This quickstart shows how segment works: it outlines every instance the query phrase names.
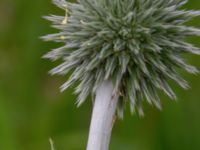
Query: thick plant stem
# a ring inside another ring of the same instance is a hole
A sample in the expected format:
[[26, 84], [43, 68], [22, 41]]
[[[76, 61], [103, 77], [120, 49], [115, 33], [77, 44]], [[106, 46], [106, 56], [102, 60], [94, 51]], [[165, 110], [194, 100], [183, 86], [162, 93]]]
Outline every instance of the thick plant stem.
[[115, 118], [117, 105], [118, 101], [118, 96], [117, 94], [113, 94], [113, 86], [111, 81], [104, 81], [101, 86], [97, 89], [96, 96], [93, 108], [92, 118], [90, 128], [89, 137], [88, 141], [87, 150], [108, 150], [109, 146], [112, 129]]

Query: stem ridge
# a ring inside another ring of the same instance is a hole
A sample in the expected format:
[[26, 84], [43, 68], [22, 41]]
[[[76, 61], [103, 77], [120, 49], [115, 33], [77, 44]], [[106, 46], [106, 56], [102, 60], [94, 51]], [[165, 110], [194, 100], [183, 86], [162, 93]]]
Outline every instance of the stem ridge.
[[117, 94], [113, 95], [113, 91], [114, 89], [111, 81], [106, 80], [106, 81], [103, 82], [101, 86], [97, 89], [96, 96], [94, 103], [92, 116], [89, 135], [88, 141], [87, 150], [108, 150], [110, 141], [111, 134], [114, 122], [113, 124], [113, 122], [115, 118], [118, 101], [118, 97], [119, 97]]

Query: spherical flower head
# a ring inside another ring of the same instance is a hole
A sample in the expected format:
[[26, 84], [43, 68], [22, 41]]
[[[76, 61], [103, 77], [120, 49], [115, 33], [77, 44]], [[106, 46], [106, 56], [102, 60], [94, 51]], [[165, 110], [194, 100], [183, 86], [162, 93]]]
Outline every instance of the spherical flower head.
[[187, 82], [180, 76], [176, 70], [180, 68], [194, 74], [198, 72], [196, 68], [186, 63], [181, 54], [187, 53], [200, 54], [200, 49], [186, 42], [185, 38], [189, 36], [200, 36], [200, 30], [196, 28], [186, 26], [185, 23], [194, 17], [199, 16], [200, 12], [184, 10], [181, 8], [188, 0], [80, 0], [76, 3], [71, 3], [64, 0], [53, 0], [54, 4], [66, 11], [65, 17], [52, 15], [45, 18], [53, 22], [53, 27], [59, 29], [60, 33], [48, 35], [42, 38], [48, 41], [64, 42], [65, 45], [48, 53], [43, 57], [55, 60], [62, 58], [64, 62], [59, 66], [50, 71], [51, 74], [56, 74], [65, 75], [72, 71], [71, 76], [66, 83], [62, 85], [61, 90], [63, 91], [73, 84], [78, 81], [79, 84], [74, 92], [79, 94], [78, 105], [82, 104], [89, 95], [94, 95], [97, 89], [104, 80], [112, 80], [114, 87], [114, 94], [120, 94], [119, 107], [120, 112], [123, 112], [123, 105], [126, 101], [130, 101], [131, 111], [137, 110], [141, 115], [143, 114], [142, 107], [142, 102], [146, 100], [149, 103], [161, 108], [160, 100], [157, 91], [161, 90], [172, 99], [176, 99], [176, 95], [168, 84], [168, 80], [173, 80], [184, 89], [188, 88]]

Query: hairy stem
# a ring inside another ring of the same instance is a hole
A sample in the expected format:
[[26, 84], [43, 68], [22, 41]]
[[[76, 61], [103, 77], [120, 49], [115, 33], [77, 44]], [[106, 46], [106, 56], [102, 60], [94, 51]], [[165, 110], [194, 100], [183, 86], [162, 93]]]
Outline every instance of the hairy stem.
[[115, 118], [117, 105], [118, 101], [118, 95], [116, 94], [113, 95], [113, 86], [111, 82], [112, 81], [104, 81], [100, 87], [98, 89], [96, 93], [96, 96], [93, 108], [92, 118], [90, 128], [89, 137], [88, 141], [87, 150], [108, 150], [109, 146], [112, 129]]

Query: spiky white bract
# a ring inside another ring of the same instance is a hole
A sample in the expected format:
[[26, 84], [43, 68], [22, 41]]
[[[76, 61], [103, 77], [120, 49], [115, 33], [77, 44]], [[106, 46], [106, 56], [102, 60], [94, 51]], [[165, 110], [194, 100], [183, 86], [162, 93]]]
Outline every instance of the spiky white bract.
[[116, 92], [120, 94], [119, 108], [123, 112], [123, 105], [128, 99], [132, 111], [137, 110], [141, 114], [143, 113], [142, 108], [142, 101], [147, 100], [149, 103], [161, 108], [159, 97], [157, 93], [158, 89], [162, 90], [172, 99], [176, 99], [176, 95], [168, 84], [168, 80], [172, 79], [184, 89], [188, 89], [188, 84], [178, 73], [175, 69], [180, 68], [194, 74], [199, 73], [195, 67], [188, 65], [182, 57], [184, 53], [200, 54], [200, 49], [186, 42], [185, 38], [189, 36], [200, 36], [200, 30], [193, 27], [186, 26], [185, 23], [194, 17], [199, 16], [200, 12], [191, 10], [184, 10], [181, 8], [188, 0], [80, 0], [76, 3], [71, 3], [64, 0], [53, 0], [54, 4], [66, 11], [65, 17], [52, 15], [45, 18], [53, 22], [53, 27], [59, 29], [59, 33], [47, 35], [43, 37], [44, 40], [49, 41], [63, 42], [65, 45], [48, 53], [43, 57], [55, 60], [62, 58], [64, 62], [59, 66], [50, 71], [51, 74], [57, 74], [66, 75], [72, 69], [71, 78], [60, 88], [63, 91], [79, 80], [79, 84], [75, 92], [79, 93], [78, 104], [82, 104], [89, 95], [94, 94], [101, 83], [105, 80], [112, 80]]

